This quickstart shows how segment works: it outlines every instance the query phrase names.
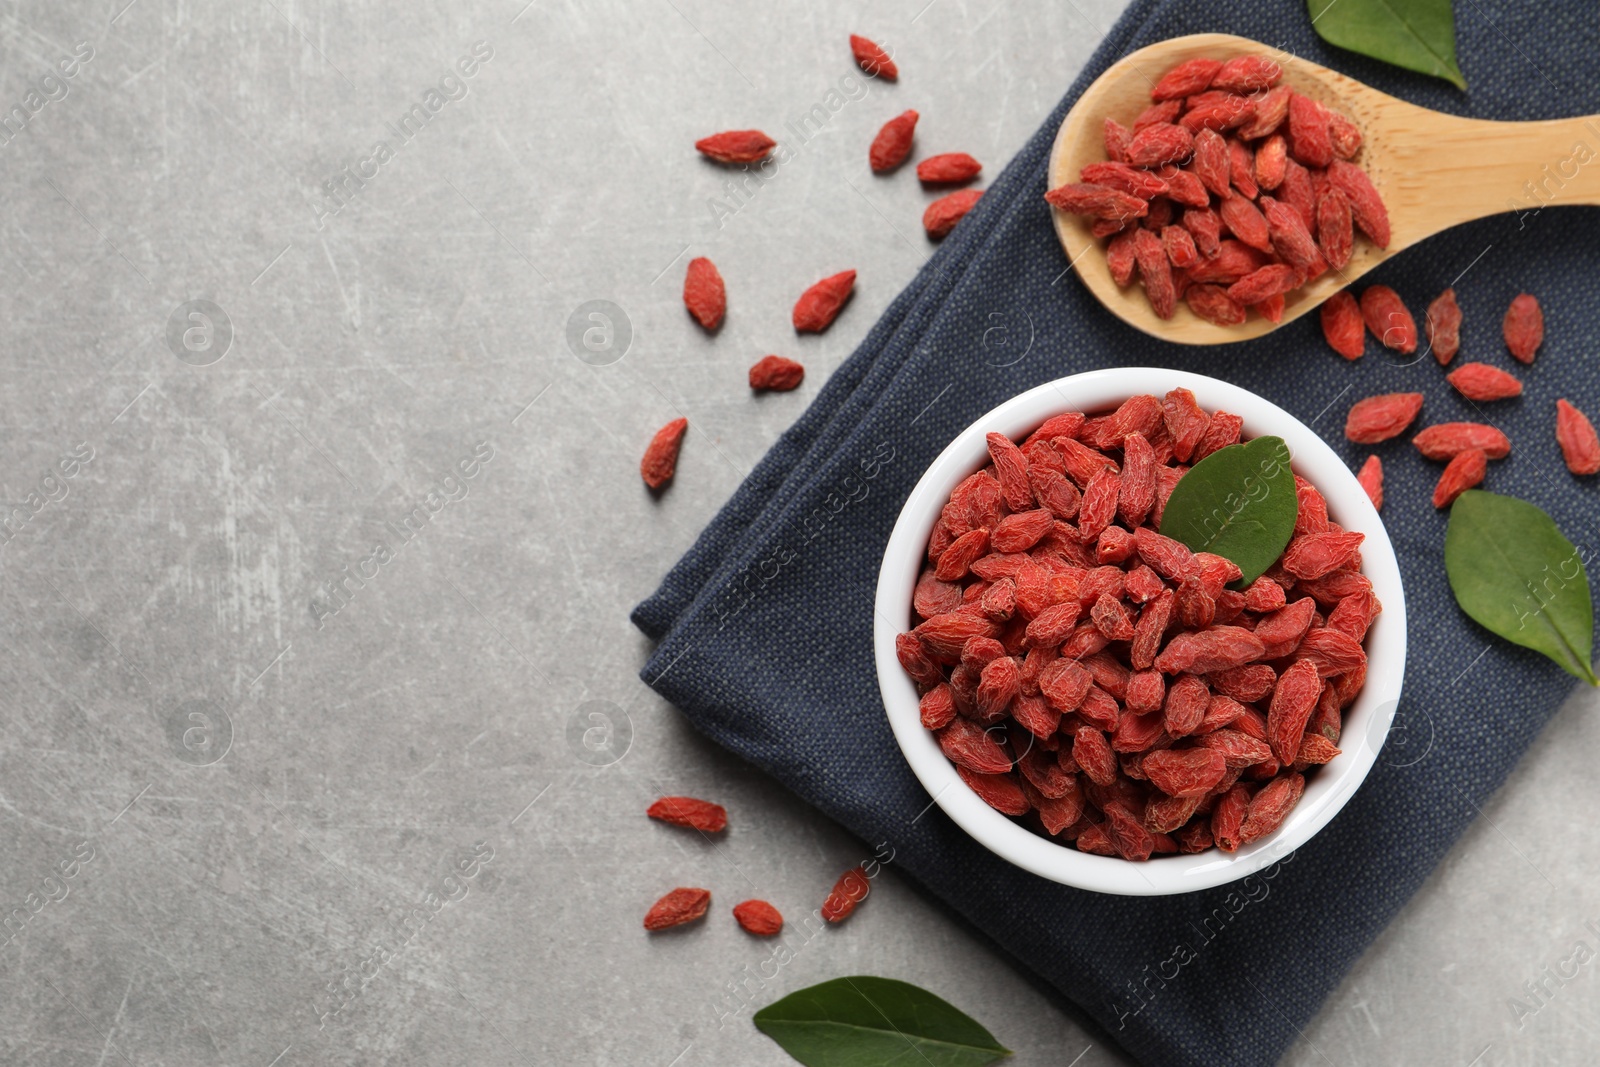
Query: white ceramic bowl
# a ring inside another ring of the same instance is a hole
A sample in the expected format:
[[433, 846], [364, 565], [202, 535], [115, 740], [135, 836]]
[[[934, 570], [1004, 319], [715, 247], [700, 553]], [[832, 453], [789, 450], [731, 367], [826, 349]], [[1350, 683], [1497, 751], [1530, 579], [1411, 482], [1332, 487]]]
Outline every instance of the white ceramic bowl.
[[[961, 432], [927, 469], [904, 505], [886, 547], [876, 592], [874, 649], [881, 693], [895, 737], [912, 769], [935, 802], [967, 833], [999, 856], [1046, 879], [1089, 890], [1124, 895], [1161, 895], [1194, 891], [1238, 880], [1284, 858], [1327, 824], [1355, 792], [1375, 762], [1389, 728], [1401, 692], [1406, 646], [1405, 606], [1398, 565], [1384, 527], [1353, 473], [1317, 434], [1290, 413], [1238, 386], [1197, 374], [1154, 368], [1115, 368], [1074, 375], [1040, 386], [999, 405]], [[1231, 854], [1212, 849], [1199, 855], [1159, 855], [1144, 864], [1085, 853], [1040, 836], [988, 806], [961, 780], [931, 733], [921, 725], [917, 690], [898, 662], [893, 640], [910, 626], [912, 597], [932, 528], [956, 484], [988, 462], [985, 434], [997, 431], [1019, 441], [1051, 415], [1070, 410], [1105, 412], [1136, 393], [1162, 394], [1178, 386], [1188, 387], [1206, 411], [1226, 410], [1242, 416], [1244, 437], [1279, 435], [1289, 444], [1294, 470], [1314, 484], [1326, 498], [1331, 518], [1345, 528], [1364, 533], [1363, 568], [1384, 608], [1365, 640], [1369, 661], [1365, 687], [1345, 715], [1340, 744], [1343, 754], [1310, 775], [1301, 800], [1278, 831]]]

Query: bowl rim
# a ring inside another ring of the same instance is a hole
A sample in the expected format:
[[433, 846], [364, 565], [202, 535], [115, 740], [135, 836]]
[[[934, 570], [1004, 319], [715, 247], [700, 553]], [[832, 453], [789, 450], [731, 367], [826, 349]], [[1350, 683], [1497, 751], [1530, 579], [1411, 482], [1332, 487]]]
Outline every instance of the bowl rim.
[[[898, 746], [932, 801], [976, 841], [1013, 864], [1049, 880], [1087, 890], [1120, 895], [1161, 895], [1190, 892], [1234, 882], [1284, 859], [1330, 822], [1369, 774], [1392, 724], [1403, 682], [1406, 644], [1406, 609], [1398, 562], [1383, 523], [1350, 468], [1316, 432], [1288, 411], [1240, 386], [1198, 373], [1153, 367], [1116, 367], [1078, 373], [1041, 384], [994, 407], [958, 433], [926, 469], [902, 506], [887, 542], [877, 582], [873, 642], [880, 693]], [[1384, 608], [1367, 634], [1368, 674], [1362, 691], [1345, 713], [1340, 755], [1311, 776], [1301, 799], [1279, 830], [1231, 854], [1213, 850], [1193, 855], [1163, 855], [1144, 863], [1084, 853], [1038, 835], [988, 806], [964, 783], [920, 719], [918, 693], [895, 655], [894, 638], [909, 628], [912, 596], [934, 522], [957, 483], [988, 462], [986, 433], [999, 432], [1019, 441], [1051, 415], [1067, 411], [1102, 412], [1137, 394], [1162, 394], [1186, 386], [1207, 411], [1226, 410], [1242, 417], [1244, 437], [1277, 434], [1289, 444], [1292, 468], [1322, 492], [1331, 516], [1346, 529], [1365, 533], [1362, 568]]]

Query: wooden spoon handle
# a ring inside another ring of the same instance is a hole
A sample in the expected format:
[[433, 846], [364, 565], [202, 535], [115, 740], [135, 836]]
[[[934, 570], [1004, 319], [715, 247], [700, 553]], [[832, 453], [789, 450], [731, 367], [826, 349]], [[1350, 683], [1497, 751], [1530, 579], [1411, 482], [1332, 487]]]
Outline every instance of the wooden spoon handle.
[[1396, 121], [1386, 133], [1385, 193], [1396, 232], [1395, 250], [1462, 222], [1504, 212], [1531, 213], [1552, 205], [1600, 205], [1600, 115], [1527, 122], [1500, 122], [1447, 116], [1418, 110], [1426, 118], [1408, 130]]

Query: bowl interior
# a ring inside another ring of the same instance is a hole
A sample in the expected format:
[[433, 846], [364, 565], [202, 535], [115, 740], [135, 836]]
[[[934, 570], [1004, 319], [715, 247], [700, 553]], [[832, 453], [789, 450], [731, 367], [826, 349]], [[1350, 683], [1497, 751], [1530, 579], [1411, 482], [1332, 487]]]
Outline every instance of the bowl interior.
[[[880, 689], [897, 743], [934, 802], [971, 836], [1003, 858], [1040, 876], [1075, 887], [1116, 894], [1153, 895], [1188, 892], [1234, 881], [1283, 859], [1329, 822], [1370, 772], [1389, 729], [1400, 694], [1405, 660], [1405, 607], [1397, 561], [1381, 521], [1350, 469], [1314, 431], [1288, 412], [1247, 390], [1203, 375], [1155, 368], [1114, 368], [1069, 376], [1037, 387], [996, 407], [962, 431], [928, 468], [904, 504], [886, 548], [875, 599], [874, 649]], [[1364, 533], [1363, 569], [1383, 607], [1365, 642], [1369, 659], [1366, 685], [1344, 716], [1339, 756], [1309, 777], [1303, 798], [1276, 832], [1231, 854], [1213, 850], [1196, 855], [1158, 856], [1143, 864], [1084, 853], [1038, 835], [986, 805], [961, 779], [920, 720], [917, 688], [900, 666], [894, 650], [894, 636], [910, 628], [912, 595], [932, 528], [956, 484], [988, 462], [985, 434], [996, 431], [1019, 440], [1052, 415], [1071, 410], [1104, 411], [1139, 393], [1161, 394], [1180, 386], [1189, 388], [1206, 411], [1226, 410], [1242, 417], [1244, 437], [1274, 434], [1288, 442], [1294, 471], [1315, 485], [1327, 501], [1330, 517], [1346, 529]]]

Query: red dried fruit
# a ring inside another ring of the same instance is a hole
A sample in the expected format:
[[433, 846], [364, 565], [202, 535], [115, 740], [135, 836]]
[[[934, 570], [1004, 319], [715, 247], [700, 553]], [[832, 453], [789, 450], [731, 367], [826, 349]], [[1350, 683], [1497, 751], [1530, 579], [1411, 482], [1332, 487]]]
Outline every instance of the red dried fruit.
[[1231, 138], [1228, 143], [1229, 155], [1230, 181], [1239, 194], [1247, 200], [1253, 200], [1258, 196], [1260, 191], [1253, 178], [1254, 164], [1254, 157], [1252, 149], [1238, 138]]
[[1127, 148], [1133, 133], [1112, 118], [1105, 118], [1103, 125], [1103, 138], [1108, 159], [1117, 162], [1127, 162]]
[[848, 38], [853, 56], [860, 69], [869, 76], [882, 78], [888, 81], [896, 81], [898, 77], [897, 66], [887, 52], [870, 39], [853, 34]]
[[914, 633], [931, 656], [953, 662], [958, 658], [966, 641], [975, 636], [994, 637], [999, 633], [999, 626], [983, 617], [962, 611], [955, 611], [926, 620], [915, 628]]
[[1354, 157], [1359, 150], [1363, 141], [1363, 136], [1359, 128], [1349, 117], [1337, 111], [1327, 108], [1333, 152], [1338, 158], [1348, 160]]
[[1222, 250], [1220, 217], [1213, 211], [1192, 209], [1184, 212], [1181, 223], [1193, 236], [1197, 249], [1204, 259], [1213, 259], [1219, 255]]
[[[1196, 675], [1186, 673], [1177, 677], [1167, 689], [1163, 709], [1162, 726], [1171, 737], [1183, 737], [1195, 732], [1199, 727], [1209, 706], [1211, 696], [1206, 681]], [[1169, 794], [1179, 795], [1172, 790], [1165, 789]]]
[[1301, 163], [1310, 168], [1326, 168], [1333, 160], [1334, 156], [1328, 112], [1321, 104], [1296, 92], [1290, 99], [1288, 114], [1288, 128], [1294, 156]]
[[1452, 458], [1442, 473], [1434, 491], [1432, 501], [1435, 508], [1447, 508], [1463, 492], [1482, 483], [1487, 470], [1487, 457], [1480, 448], [1462, 450]]
[[977, 176], [982, 170], [982, 164], [970, 154], [956, 152], [935, 155], [920, 162], [916, 168], [919, 181], [928, 184], [940, 184], [964, 182]]
[[1187, 229], [1177, 225], [1170, 225], [1163, 228], [1160, 235], [1163, 247], [1172, 266], [1182, 268], [1186, 268], [1196, 264], [1200, 257], [1192, 235]]
[[1425, 457], [1435, 460], [1449, 460], [1462, 451], [1475, 448], [1483, 451], [1488, 459], [1500, 459], [1508, 455], [1511, 447], [1509, 439], [1500, 431], [1492, 426], [1468, 422], [1438, 423], [1425, 428], [1412, 439], [1412, 443]]
[[658, 430], [647, 447], [640, 464], [641, 477], [650, 489], [658, 489], [673, 477], [683, 437], [689, 424], [687, 418], [679, 418], [671, 421]]
[[1147, 297], [1155, 314], [1161, 319], [1171, 319], [1175, 307], [1176, 294], [1171, 271], [1171, 266], [1160, 239], [1149, 230], [1141, 229], [1134, 234], [1133, 245], [1134, 254]]
[[1523, 388], [1520, 381], [1506, 372], [1480, 362], [1470, 362], [1463, 364], [1447, 375], [1449, 382], [1465, 397], [1471, 400], [1487, 402], [1521, 395]]
[[1425, 315], [1425, 325], [1431, 351], [1440, 365], [1447, 365], [1458, 352], [1460, 342], [1459, 333], [1462, 320], [1462, 313], [1452, 289], [1448, 288], [1428, 306]]
[[1307, 660], [1298, 660], [1280, 675], [1273, 693], [1267, 718], [1268, 738], [1273, 756], [1282, 764], [1292, 763], [1311, 716], [1323, 689], [1323, 682], [1315, 664]]
[[699, 919], [704, 916], [709, 906], [711, 895], [710, 891], [702, 888], [679, 887], [674, 889], [655, 902], [648, 911], [643, 921], [644, 928], [651, 931], [666, 929]]
[[902, 667], [919, 685], [926, 686], [936, 685], [943, 680], [943, 675], [939, 667], [928, 654], [921, 640], [915, 634], [903, 633], [896, 636], [896, 649], [897, 657]]
[[1184, 672], [1207, 674], [1223, 671], [1255, 662], [1263, 657], [1265, 647], [1261, 638], [1250, 630], [1235, 626], [1215, 626], [1203, 631], [1177, 634], [1156, 658], [1154, 667], [1168, 674]]
[[1377, 339], [1388, 348], [1407, 354], [1414, 352], [1417, 345], [1417, 333], [1414, 320], [1396, 292], [1388, 286], [1373, 285], [1361, 293], [1360, 304], [1365, 324]]
[[1269, 228], [1264, 216], [1250, 200], [1237, 194], [1223, 199], [1217, 208], [1222, 221], [1239, 241], [1262, 252], [1273, 253]]
[[733, 164], [753, 163], [764, 159], [776, 145], [775, 141], [759, 130], [736, 130], [715, 134], [698, 140], [695, 144], [696, 149], [706, 156], [718, 162]]
[[1194, 137], [1189, 129], [1167, 122], [1157, 122], [1136, 130], [1127, 147], [1128, 163], [1141, 167], [1156, 167], [1169, 163], [1184, 161], [1193, 153]]
[[910, 153], [919, 113], [911, 108], [883, 124], [870, 146], [869, 159], [871, 169], [878, 173], [887, 172], [899, 166]]
[[1229, 790], [1216, 804], [1212, 811], [1210, 828], [1216, 847], [1226, 852], [1236, 851], [1240, 845], [1240, 831], [1249, 806], [1250, 794], [1246, 786], [1236, 785]]
[[1229, 60], [1222, 65], [1210, 83], [1213, 88], [1242, 93], [1260, 92], [1276, 85], [1283, 73], [1279, 64], [1262, 56], [1252, 55], [1242, 55]]
[[1055, 208], [1071, 213], [1121, 221], [1145, 217], [1149, 212], [1148, 201], [1111, 187], [1086, 183], [1070, 183], [1047, 191], [1044, 198]]
[[1577, 475], [1590, 475], [1600, 472], [1600, 439], [1588, 417], [1565, 399], [1558, 399], [1556, 403], [1556, 437], [1569, 471]]
[[1178, 125], [1191, 132], [1197, 132], [1202, 129], [1223, 130], [1232, 129], [1249, 121], [1253, 117], [1254, 105], [1250, 98], [1230, 93], [1214, 90], [1197, 96], [1190, 101], [1191, 106], [1178, 120]]
[[1342, 753], [1333, 740], [1318, 732], [1308, 732], [1302, 740], [1294, 762], [1296, 766], [1305, 765], [1318, 765], [1325, 764]]
[[1330, 184], [1337, 189], [1349, 200], [1355, 224], [1380, 248], [1387, 248], [1391, 237], [1390, 225], [1386, 209], [1377, 191], [1364, 171], [1355, 165], [1336, 159], [1329, 166], [1326, 173]]
[[691, 314], [706, 330], [714, 330], [720, 325], [726, 310], [726, 293], [723, 279], [711, 260], [703, 256], [691, 260], [686, 271], [683, 292], [684, 303]]
[[1354, 296], [1347, 291], [1340, 291], [1328, 299], [1322, 306], [1320, 311], [1321, 323], [1325, 337], [1332, 348], [1346, 359], [1354, 360], [1364, 355], [1365, 325], [1360, 308]]
[[1115, 162], [1100, 162], [1087, 165], [1080, 172], [1080, 181], [1087, 184], [1108, 187], [1145, 200], [1164, 195], [1169, 191], [1169, 183], [1150, 171]]
[[1299, 579], [1315, 579], [1348, 564], [1364, 539], [1365, 534], [1348, 531], [1330, 531], [1293, 537], [1280, 562], [1283, 570]]
[[1353, 217], [1349, 201], [1338, 189], [1331, 188], [1316, 199], [1316, 227], [1318, 244], [1329, 266], [1336, 271], [1341, 271], [1348, 265], [1353, 253]]
[[1305, 598], [1288, 603], [1284, 608], [1263, 617], [1256, 626], [1254, 634], [1263, 645], [1262, 659], [1277, 659], [1290, 653], [1296, 648], [1308, 630], [1317, 606], [1313, 598]]
[[806, 290], [795, 303], [792, 314], [793, 327], [799, 332], [822, 332], [832, 323], [852, 293], [856, 274], [855, 270], [847, 270], [822, 279]]
[[870, 893], [870, 881], [863, 867], [857, 866], [845, 872], [837, 881], [821, 907], [820, 913], [826, 922], [837, 923], [847, 918]]
[[1230, 167], [1229, 154], [1226, 140], [1214, 130], [1202, 129], [1194, 135], [1193, 172], [1207, 190], [1220, 198], [1228, 196], [1230, 189]]
[[1143, 110], [1135, 119], [1132, 125], [1132, 131], [1136, 133], [1149, 125], [1171, 123], [1176, 120], [1183, 107], [1183, 101], [1171, 100], [1155, 103]]
[[1141, 863], [1148, 859], [1154, 847], [1154, 841], [1151, 835], [1144, 827], [1141, 819], [1121, 802], [1109, 802], [1102, 809], [1105, 818], [1104, 829], [1116, 852], [1125, 859]]
[[1255, 96], [1255, 109], [1253, 118], [1237, 132], [1239, 137], [1247, 141], [1254, 141], [1271, 135], [1278, 130], [1287, 117], [1292, 90], [1285, 86], [1278, 86]]
[[1423, 406], [1424, 395], [1420, 393], [1394, 393], [1365, 398], [1353, 404], [1346, 419], [1345, 432], [1347, 439], [1355, 443], [1372, 444], [1388, 440], [1402, 433], [1415, 419]]
[[[1356, 477], [1375, 509], [1381, 510], [1383, 503], [1383, 469], [1380, 457], [1373, 453], [1364, 463]], [[1600, 464], [1600, 458], [1596, 461]], [[1600, 457], [1599, 451], [1596, 456]]]
[[975, 189], [956, 192], [931, 202], [925, 210], [922, 221], [925, 231], [931, 239], [938, 240], [943, 239], [977, 203], [984, 191]]
[[1544, 324], [1542, 310], [1536, 297], [1523, 292], [1513, 299], [1504, 317], [1502, 325], [1504, 340], [1513, 357], [1525, 364], [1532, 362], [1544, 336]]
[[919, 703], [919, 713], [922, 724], [927, 729], [937, 731], [950, 723], [957, 713], [953, 688], [948, 683], [940, 682], [924, 694]]
[[1285, 176], [1287, 159], [1287, 143], [1281, 135], [1273, 135], [1259, 145], [1255, 152], [1253, 162], [1253, 177], [1256, 184], [1262, 190], [1275, 190], [1280, 186]]
[[[1202, 749], [1214, 752], [1221, 756], [1226, 769], [1243, 769], [1272, 759], [1272, 751], [1268, 743], [1240, 730], [1224, 728], [1202, 735], [1197, 742]], [[1242, 716], [1244, 710], [1240, 705], [1240, 709], [1234, 720]]]
[[1204, 320], [1222, 326], [1241, 325], [1247, 319], [1247, 309], [1230, 296], [1228, 290], [1216, 285], [1192, 285], [1185, 291], [1184, 298], [1191, 311]]
[[1236, 282], [1228, 288], [1227, 293], [1230, 298], [1241, 304], [1252, 305], [1285, 293], [1299, 286], [1304, 278], [1299, 270], [1282, 263], [1269, 263]]
[[775, 936], [782, 931], [783, 921], [781, 913], [768, 902], [757, 899], [741, 902], [732, 909], [735, 919], [742, 928], [753, 935], [766, 937]]
[[1306, 275], [1322, 272], [1326, 265], [1318, 246], [1297, 211], [1271, 197], [1263, 196], [1260, 201], [1263, 213], [1267, 221], [1271, 240], [1274, 248], [1285, 263]]
[[1238, 839], [1240, 844], [1248, 844], [1265, 836], [1278, 828], [1301, 797], [1304, 789], [1304, 777], [1297, 773], [1291, 773], [1285, 777], [1274, 778], [1251, 799]]
[[1012, 761], [996, 741], [980, 725], [958, 716], [936, 735], [943, 753], [956, 765], [982, 774], [1000, 774], [1011, 769]]
[[748, 377], [750, 388], [758, 390], [779, 391], [789, 391], [801, 384], [804, 376], [804, 366], [797, 361], [776, 355], [767, 355], [749, 368]]
[[1136, 266], [1133, 241], [1134, 233], [1130, 231], [1118, 235], [1109, 242], [1106, 254], [1109, 271], [1113, 279], [1119, 287], [1125, 287], [1132, 282]]
[[1220, 61], [1204, 57], [1198, 57], [1181, 63], [1167, 71], [1151, 89], [1151, 99], [1157, 101], [1177, 99], [1198, 94], [1210, 88], [1213, 79], [1224, 64]]
[[692, 797], [671, 796], [659, 798], [646, 810], [649, 817], [665, 822], [694, 829], [706, 833], [715, 833], [727, 828], [727, 814], [725, 808], [719, 805]]

